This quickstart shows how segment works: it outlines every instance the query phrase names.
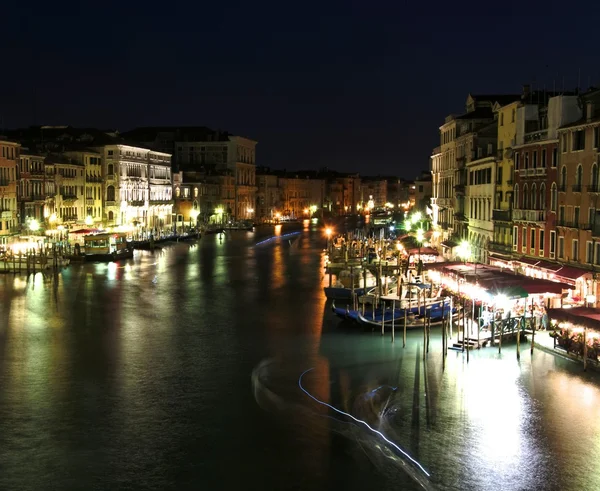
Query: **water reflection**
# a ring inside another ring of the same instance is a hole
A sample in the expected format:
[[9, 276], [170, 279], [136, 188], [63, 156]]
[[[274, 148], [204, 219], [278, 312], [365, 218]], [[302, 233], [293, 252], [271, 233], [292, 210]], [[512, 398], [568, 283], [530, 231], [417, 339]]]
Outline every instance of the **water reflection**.
[[[220, 242], [216, 236], [207, 236], [197, 244], [180, 244], [136, 254], [134, 260], [115, 265], [73, 265], [59, 275], [0, 276], [0, 489], [10, 489], [78, 488], [233, 489], [258, 483], [266, 489], [417, 489], [401, 459], [382, 441], [307, 397], [298, 387], [299, 374], [314, 366], [305, 386], [317, 398], [366, 421], [424, 465], [438, 489], [600, 489], [599, 477], [587, 467], [599, 454], [597, 423], [600, 411], [597, 373], [582, 374], [579, 367], [539, 351], [516, 362], [514, 347], [504, 346], [502, 357], [492, 348], [473, 352], [468, 365], [462, 353], [451, 353], [443, 372], [439, 334], [434, 330], [430, 352], [423, 362], [421, 331], [409, 332], [407, 349], [376, 333], [340, 327], [323, 298], [322, 235], [318, 229], [287, 238], [285, 230], [262, 246], [256, 243], [275, 234], [273, 229], [252, 234], [241, 232]], [[257, 365], [264, 369], [261, 390], [249, 391], [247, 379]], [[236, 472], [222, 472], [223, 467], [234, 461]]]

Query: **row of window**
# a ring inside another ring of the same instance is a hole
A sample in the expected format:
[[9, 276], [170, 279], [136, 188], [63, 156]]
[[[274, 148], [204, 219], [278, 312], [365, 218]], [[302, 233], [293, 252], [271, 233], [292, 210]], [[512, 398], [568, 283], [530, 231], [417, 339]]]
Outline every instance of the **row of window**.
[[[566, 132], [561, 135], [561, 149], [562, 153], [567, 153], [569, 150], [574, 152], [577, 151], [583, 151], [586, 147], [586, 129], [581, 129], [570, 132]], [[600, 127], [594, 127], [592, 137], [592, 148], [600, 148]]]
[[[545, 229], [521, 227], [521, 252], [525, 254], [545, 256]], [[565, 237], [560, 235], [557, 239], [556, 231], [550, 231], [548, 257], [551, 259], [566, 259], [574, 261], [580, 261], [579, 239], [572, 239], [571, 246], [570, 257], [566, 257], [565, 244]], [[590, 264], [600, 265], [600, 242], [586, 241], [586, 246], [585, 263]], [[513, 226], [513, 250], [517, 252], [519, 243], [519, 226]]]
[[[519, 170], [520, 168], [524, 169], [547, 168], [547, 149], [543, 148], [538, 154], [538, 150], [519, 152], [515, 152], [514, 159], [515, 169]], [[551, 156], [551, 167], [554, 168], [558, 165], [558, 153], [557, 148], [553, 148]], [[539, 155], [539, 161], [537, 160]]]

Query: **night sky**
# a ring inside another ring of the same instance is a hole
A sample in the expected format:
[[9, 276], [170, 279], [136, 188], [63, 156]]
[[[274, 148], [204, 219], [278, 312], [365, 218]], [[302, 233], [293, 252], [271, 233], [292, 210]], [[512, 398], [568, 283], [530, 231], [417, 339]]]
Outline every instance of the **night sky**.
[[3, 3], [0, 84], [0, 125], [7, 128], [39, 124], [65, 124], [126, 130], [143, 125], [196, 125], [222, 129], [258, 140], [257, 163], [283, 169], [326, 167], [369, 174], [395, 174], [410, 178], [427, 169], [429, 154], [438, 141], [437, 130], [446, 114], [462, 111], [468, 93], [521, 93], [522, 83], [548, 89], [580, 86], [600, 85], [599, 44], [597, 40], [600, 1], [570, 3], [548, 2], [435, 2], [228, 2], [171, 2], [45, 2], [34, 10], [30, 2]]

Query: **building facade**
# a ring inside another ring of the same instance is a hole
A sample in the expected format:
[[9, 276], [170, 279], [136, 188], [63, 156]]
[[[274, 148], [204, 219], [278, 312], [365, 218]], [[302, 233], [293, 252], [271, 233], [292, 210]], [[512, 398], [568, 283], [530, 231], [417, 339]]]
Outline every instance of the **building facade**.
[[137, 228], [141, 233], [152, 233], [172, 226], [172, 190], [171, 155], [164, 153], [130, 145], [110, 144], [95, 149], [102, 157], [104, 181], [103, 198], [104, 221], [107, 226], [128, 226]]
[[21, 226], [26, 226], [27, 222], [35, 219], [37, 223], [42, 224], [44, 220], [45, 190], [45, 170], [44, 163], [45, 157], [40, 155], [36, 155], [21, 147], [21, 150], [18, 165], [18, 190], [19, 212], [20, 217], [19, 221]]
[[492, 218], [492, 212], [495, 192], [496, 172], [496, 155], [491, 155], [470, 162], [466, 164], [468, 179], [468, 183], [466, 187], [466, 211], [468, 218], [468, 239], [471, 245], [472, 259], [478, 262], [487, 264], [488, 260], [489, 243], [494, 239], [494, 224]]
[[17, 163], [20, 157], [20, 144], [7, 141], [0, 141], [0, 244], [7, 244], [10, 236], [18, 233], [19, 213], [17, 198], [17, 174], [18, 172]]
[[64, 153], [67, 157], [81, 165], [83, 165], [85, 174], [85, 186], [84, 195], [85, 204], [83, 212], [83, 218], [87, 226], [94, 226], [102, 229], [104, 219], [103, 200], [103, 167], [102, 156], [99, 152], [89, 149], [84, 150], [68, 151]]

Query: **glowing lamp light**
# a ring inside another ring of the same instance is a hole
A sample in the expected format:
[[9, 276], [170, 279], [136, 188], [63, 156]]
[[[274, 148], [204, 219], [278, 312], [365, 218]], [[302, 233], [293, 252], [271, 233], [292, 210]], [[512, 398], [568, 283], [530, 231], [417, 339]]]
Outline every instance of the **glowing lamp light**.
[[313, 213], [315, 213], [317, 210], [317, 206], [315, 205], [311, 205], [310, 207], [310, 211]]
[[326, 233], [327, 237], [331, 237], [331, 236], [333, 232], [333, 230], [329, 227], [328, 226], [325, 230], [325, 235]]
[[193, 221], [197, 221], [196, 220], [199, 214], [199, 211], [195, 209], [192, 209], [190, 212], [190, 216]]
[[39, 230], [39, 223], [36, 219], [32, 219], [29, 223], [29, 229], [33, 232]]
[[89, 226], [93, 225], [93, 219], [89, 214], [85, 219], [85, 223], [88, 227]]
[[409, 221], [405, 221], [405, 229], [406, 231], [410, 231], [411, 229], [411, 222]]
[[423, 215], [419, 212], [416, 212], [412, 215], [411, 220], [413, 224], [415, 224], [421, 220], [422, 216]]
[[309, 210], [310, 209], [306, 208], [303, 210], [304, 214], [308, 215], [309, 211]]
[[422, 229], [418, 229], [416, 232], [416, 238], [418, 242], [422, 243], [424, 240], [424, 230]]
[[254, 209], [250, 207], [248, 207], [247, 210], [248, 213], [250, 214], [254, 212]]
[[457, 254], [459, 258], [466, 261], [470, 258], [471, 254], [471, 247], [469, 243], [465, 240], [466, 241], [462, 241], [457, 249]]
[[50, 224], [51, 223], [55, 223], [57, 221], [57, 217], [56, 213], [52, 213], [49, 217]]
[[223, 213], [223, 209], [222, 207], [218, 207], [215, 209], [215, 213], [218, 215], [222, 215]]
[[275, 216], [277, 219], [281, 218], [281, 213], [279, 212], [278, 211], [275, 215]]

